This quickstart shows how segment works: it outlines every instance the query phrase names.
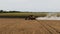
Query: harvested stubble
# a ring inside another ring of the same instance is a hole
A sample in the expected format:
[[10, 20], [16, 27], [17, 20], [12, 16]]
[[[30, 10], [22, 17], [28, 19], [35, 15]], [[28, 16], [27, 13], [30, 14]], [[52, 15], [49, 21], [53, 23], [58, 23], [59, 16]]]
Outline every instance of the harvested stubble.
[[55, 20], [26, 20], [18, 18], [0, 18], [0, 34], [59, 34], [60, 30], [60, 19], [59, 21]]

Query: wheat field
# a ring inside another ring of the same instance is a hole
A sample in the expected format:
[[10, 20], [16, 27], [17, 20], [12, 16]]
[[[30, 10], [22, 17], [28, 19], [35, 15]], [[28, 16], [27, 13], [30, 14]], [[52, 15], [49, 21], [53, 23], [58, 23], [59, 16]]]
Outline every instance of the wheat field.
[[21, 18], [0, 18], [0, 34], [60, 34], [60, 20], [25, 20]]

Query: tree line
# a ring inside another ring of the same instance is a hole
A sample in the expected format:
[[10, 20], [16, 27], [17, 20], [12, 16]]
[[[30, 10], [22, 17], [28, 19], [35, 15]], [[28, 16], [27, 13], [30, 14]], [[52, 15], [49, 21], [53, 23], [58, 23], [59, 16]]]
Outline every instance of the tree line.
[[19, 11], [8, 11], [0, 10], [0, 13], [34, 13], [36, 12], [32, 12], [26, 11], [25, 12]]
[[0, 10], [0, 13], [20, 13], [22, 11], [8, 11]]

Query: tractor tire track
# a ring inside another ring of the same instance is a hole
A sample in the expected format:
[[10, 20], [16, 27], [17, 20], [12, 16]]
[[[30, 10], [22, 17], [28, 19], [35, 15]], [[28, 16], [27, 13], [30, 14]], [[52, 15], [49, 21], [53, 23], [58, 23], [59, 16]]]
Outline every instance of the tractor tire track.
[[41, 24], [43, 28], [46, 28], [44, 29], [48, 31], [45, 31], [50, 33], [47, 34], [52, 34], [51, 30], [50, 32], [49, 29], [45, 27], [46, 26], [42, 24], [38, 21], [36, 22], [40, 23], [40, 26]]
[[45, 28], [46, 28], [46, 31], [47, 29], [50, 33], [51, 34], [59, 34], [58, 31], [49, 25], [43, 22], [37, 21], [38, 22]]
[[36, 33], [41, 34], [50, 34], [52, 33], [48, 31], [50, 30], [46, 30], [48, 29], [43, 26], [43, 25], [38, 22], [34, 20], [30, 20], [32, 21], [27, 21], [32, 24], [34, 25], [32, 26], [37, 26], [34, 28], [40, 28], [32, 32], [36, 32], [33, 34], [38, 34]]

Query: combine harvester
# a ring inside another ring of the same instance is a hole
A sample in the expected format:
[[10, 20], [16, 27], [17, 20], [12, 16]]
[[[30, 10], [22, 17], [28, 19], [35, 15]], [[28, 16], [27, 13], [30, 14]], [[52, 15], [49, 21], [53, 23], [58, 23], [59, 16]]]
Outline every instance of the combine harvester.
[[37, 18], [33, 15], [30, 15], [26, 17], [25, 20], [35, 20]]
[[60, 17], [57, 17], [57, 13], [50, 13], [45, 17], [37, 17], [36, 20], [60, 20]]

